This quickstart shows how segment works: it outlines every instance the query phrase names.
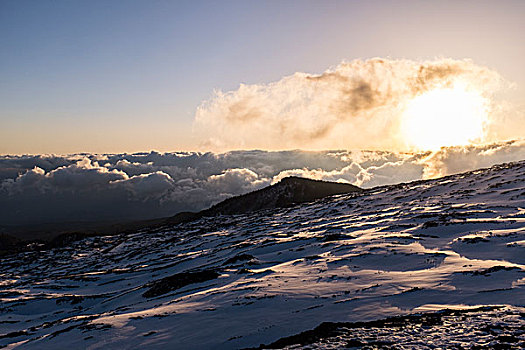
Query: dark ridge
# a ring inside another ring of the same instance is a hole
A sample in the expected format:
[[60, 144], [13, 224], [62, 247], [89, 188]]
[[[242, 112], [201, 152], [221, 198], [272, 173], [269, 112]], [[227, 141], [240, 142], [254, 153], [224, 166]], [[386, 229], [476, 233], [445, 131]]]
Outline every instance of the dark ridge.
[[55, 248], [68, 246], [70, 244], [74, 242], [85, 238], [90, 237], [90, 235], [86, 233], [80, 232], [73, 232], [69, 233], [63, 233], [51, 239], [46, 245], [49, 248]]
[[12, 252], [17, 252], [21, 250], [23, 245], [21, 240], [8, 234], [0, 233], [0, 256], [2, 256], [8, 254]]
[[159, 226], [172, 225], [188, 222], [198, 219], [204, 216], [201, 210], [201, 212], [181, 212], [171, 217], [170, 217], [159, 223]]
[[358, 187], [350, 184], [323, 181], [297, 177], [288, 177], [275, 184], [253, 192], [224, 200], [224, 201], [205, 210], [206, 214], [217, 215], [227, 215], [240, 214], [257, 210], [284, 207], [299, 203], [309, 202], [329, 196], [364, 191]]
[[39, 243], [49, 242], [59, 236], [64, 235], [77, 235], [80, 233], [90, 236], [110, 235], [128, 232], [133, 232], [139, 229], [159, 222], [159, 220], [165, 220], [164, 217], [159, 219], [153, 219], [136, 221], [114, 222], [81, 222], [83, 221], [73, 222], [43, 223], [39, 224], [15, 225], [0, 225], [0, 237], [3, 235], [14, 237], [22, 242], [33, 242], [38, 240]]
[[[270, 344], [266, 345], [262, 344], [258, 347], [244, 349], [246, 350], [269, 349], [281, 349], [290, 346], [298, 345], [303, 346], [310, 345], [328, 338], [340, 336], [349, 332], [350, 330], [360, 328], [390, 328], [392, 331], [406, 327], [410, 325], [422, 325], [427, 327], [442, 324], [443, 317], [453, 315], [459, 315], [482, 311], [490, 311], [502, 308], [498, 306], [484, 306], [476, 308], [460, 310], [446, 309], [431, 313], [412, 314], [403, 316], [395, 316], [384, 319], [364, 322], [324, 322], [312, 330], [308, 330], [292, 336], [282, 338]], [[352, 344], [346, 344], [350, 347], [357, 347], [368, 346], [375, 348], [389, 345], [392, 346], [392, 343], [387, 344], [361, 339], [352, 339]]]
[[323, 181], [297, 177], [288, 177], [275, 184], [246, 194], [233, 197], [225, 200], [209, 208], [197, 213], [186, 212], [180, 213], [166, 220], [166, 224], [176, 224], [195, 220], [199, 218], [220, 215], [233, 215], [242, 214], [259, 210], [286, 207], [300, 203], [308, 202], [334, 195], [352, 193], [359, 193], [365, 191], [358, 187], [350, 184]]

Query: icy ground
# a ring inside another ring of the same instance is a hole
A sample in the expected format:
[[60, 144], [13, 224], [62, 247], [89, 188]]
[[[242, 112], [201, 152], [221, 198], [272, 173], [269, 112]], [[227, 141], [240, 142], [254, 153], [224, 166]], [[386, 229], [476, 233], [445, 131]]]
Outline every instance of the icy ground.
[[[285, 209], [263, 211], [252, 214], [206, 218], [154, 232], [139, 232], [129, 235], [90, 238], [48, 251], [33, 251], [2, 258], [0, 265], [0, 347], [23, 349], [116, 349], [137, 348], [210, 349], [256, 347], [318, 327], [322, 322], [334, 322], [333, 332], [312, 338], [310, 344], [323, 347], [360, 346], [369, 339], [407, 344], [407, 348], [441, 346], [459, 341], [460, 346], [482, 346], [506, 342], [517, 348], [523, 345], [525, 293], [525, 161], [434, 180], [377, 188], [363, 194], [338, 196]], [[401, 327], [368, 328], [355, 322], [367, 322], [413, 313]], [[421, 320], [421, 312], [434, 312], [423, 317], [438, 317], [440, 321], [429, 325]], [[478, 307], [468, 312], [436, 312], [441, 309], [464, 309], [468, 306]], [[487, 305], [506, 305], [501, 308], [478, 308]]]

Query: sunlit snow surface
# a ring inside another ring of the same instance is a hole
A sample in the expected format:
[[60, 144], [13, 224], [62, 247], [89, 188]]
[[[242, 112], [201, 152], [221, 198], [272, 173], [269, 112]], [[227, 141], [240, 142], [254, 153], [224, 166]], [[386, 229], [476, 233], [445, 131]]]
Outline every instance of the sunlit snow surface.
[[[525, 161], [430, 181], [378, 188], [362, 195], [342, 195], [295, 207], [244, 215], [207, 218], [154, 232], [140, 232], [128, 235], [91, 238], [76, 242], [68, 247], [39, 252], [30, 252], [2, 258], [0, 265], [0, 345], [22, 349], [67, 348], [71, 349], [176, 348], [232, 348], [255, 347], [317, 327], [323, 322], [349, 322], [377, 320], [392, 316], [487, 305], [508, 305], [503, 308], [449, 316], [433, 336], [439, 335], [441, 344], [451, 343], [463, 332], [476, 341], [497, 341], [504, 331], [494, 334], [472, 325], [481, 322], [519, 329], [525, 325]], [[409, 331], [382, 329], [400, 344], [404, 341], [408, 346], [424, 348], [433, 341], [422, 331]], [[345, 338], [316, 340], [315, 347], [337, 348], [346, 345], [339, 340], [365, 339], [369, 335], [355, 331]], [[182, 287], [159, 280], [176, 274], [186, 276]], [[208, 273], [202, 282], [191, 283], [198, 270]], [[523, 331], [511, 334], [517, 344], [524, 339]]]

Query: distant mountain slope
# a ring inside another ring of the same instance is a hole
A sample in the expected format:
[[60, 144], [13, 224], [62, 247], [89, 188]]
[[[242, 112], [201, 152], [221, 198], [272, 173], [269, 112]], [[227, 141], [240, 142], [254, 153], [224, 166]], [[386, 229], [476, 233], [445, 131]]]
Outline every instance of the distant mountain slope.
[[167, 220], [167, 223], [172, 224], [190, 221], [198, 218], [219, 215], [235, 215], [242, 214], [263, 209], [269, 209], [285, 207], [296, 204], [312, 201], [334, 195], [363, 192], [364, 190], [351, 184], [331, 182], [297, 177], [285, 177], [279, 182], [273, 185], [245, 194], [233, 197], [225, 200], [209, 208], [197, 213], [192, 213], [188, 212], [180, 213]]
[[343, 194], [355, 192], [362, 192], [363, 190], [356, 186], [349, 184], [323, 181], [297, 177], [288, 177], [275, 184], [253, 192], [243, 195], [229, 198], [205, 211], [208, 214], [216, 215], [220, 214], [224, 215], [241, 214], [257, 210], [284, 207], [294, 204], [307, 202], [333, 195]]

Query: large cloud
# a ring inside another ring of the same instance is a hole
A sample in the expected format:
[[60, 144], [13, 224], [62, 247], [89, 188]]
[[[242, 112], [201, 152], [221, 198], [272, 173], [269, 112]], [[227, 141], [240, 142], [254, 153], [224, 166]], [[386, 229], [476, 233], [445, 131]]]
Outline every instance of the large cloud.
[[[199, 107], [195, 115], [194, 131], [204, 142], [203, 146], [209, 149], [237, 149], [241, 148], [284, 149], [296, 148], [301, 149], [391, 149], [400, 150], [406, 146], [399, 130], [403, 109], [412, 98], [426, 91], [436, 88], [450, 87], [458, 81], [476, 90], [488, 101], [504, 86], [503, 80], [497, 72], [467, 60], [443, 59], [419, 62], [408, 60], [377, 59], [347, 61], [319, 75], [296, 73], [273, 83], [257, 85], [240, 85], [238, 90], [227, 92], [217, 91], [214, 96]], [[493, 132], [494, 125], [487, 125], [486, 135], [502, 137], [501, 133]], [[490, 105], [491, 116], [497, 112], [495, 105]]]
[[498, 163], [525, 159], [525, 141], [514, 141], [481, 146], [443, 148], [439, 151], [414, 154], [372, 151], [283, 151], [279, 152], [259, 151], [238, 151], [219, 154], [189, 152], [185, 153], [85, 154], [62, 156], [0, 156], [0, 224], [19, 224], [66, 221], [113, 221], [143, 219], [172, 215], [179, 211], [200, 210], [226, 198], [258, 189], [289, 175], [295, 175], [325, 180], [347, 182], [366, 187], [388, 184], [439, 176], [488, 166]]

